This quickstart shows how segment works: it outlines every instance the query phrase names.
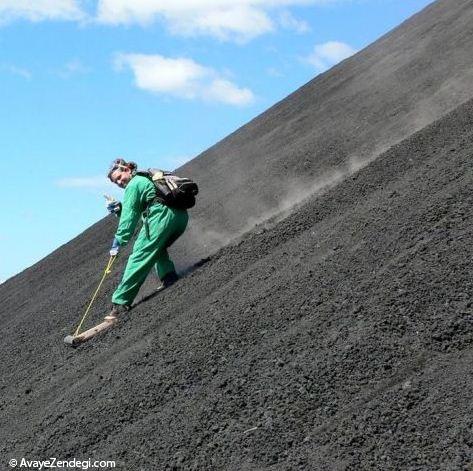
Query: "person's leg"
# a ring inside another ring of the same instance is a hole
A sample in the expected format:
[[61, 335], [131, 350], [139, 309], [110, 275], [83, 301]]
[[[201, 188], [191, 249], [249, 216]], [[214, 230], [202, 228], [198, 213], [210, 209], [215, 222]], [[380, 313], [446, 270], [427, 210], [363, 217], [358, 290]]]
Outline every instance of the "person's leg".
[[121, 282], [115, 291], [112, 297], [113, 304], [127, 305], [131, 305], [139, 290], [156, 261], [157, 254], [162, 250], [159, 244], [147, 239], [144, 226], [140, 232], [127, 263]]
[[174, 264], [170, 258], [167, 249], [169, 247], [181, 236], [186, 229], [189, 217], [187, 211], [177, 210], [170, 210], [170, 216], [166, 225], [161, 232], [161, 240], [163, 241], [164, 245], [163, 249], [158, 253], [156, 261], [155, 270], [161, 281], [167, 275], [175, 272], [175, 268]]
[[168, 252], [166, 248], [160, 251], [156, 260], [155, 269], [158, 277], [161, 280], [169, 273], [175, 272], [175, 268], [174, 264], [170, 258]]
[[148, 239], [146, 228], [143, 226], [134, 245], [132, 253], [129, 258], [121, 281], [112, 297], [113, 304], [127, 305], [131, 305], [146, 277], [154, 265], [161, 280], [168, 274], [175, 272], [175, 267], [168, 254], [166, 248], [174, 242], [184, 231], [187, 225], [188, 219], [188, 215], [186, 211], [178, 210], [173, 210], [162, 206], [156, 214], [156, 219], [150, 223], [150, 236]]

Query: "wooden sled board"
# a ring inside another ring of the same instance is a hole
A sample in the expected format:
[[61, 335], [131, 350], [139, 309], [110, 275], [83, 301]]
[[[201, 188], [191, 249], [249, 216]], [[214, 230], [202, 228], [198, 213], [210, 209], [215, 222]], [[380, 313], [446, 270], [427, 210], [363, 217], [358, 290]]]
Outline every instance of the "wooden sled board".
[[117, 318], [112, 316], [106, 316], [104, 321], [97, 325], [85, 331], [80, 334], [75, 336], [69, 335], [64, 338], [64, 343], [74, 347], [80, 344], [85, 342], [100, 333], [114, 326], [117, 322]]

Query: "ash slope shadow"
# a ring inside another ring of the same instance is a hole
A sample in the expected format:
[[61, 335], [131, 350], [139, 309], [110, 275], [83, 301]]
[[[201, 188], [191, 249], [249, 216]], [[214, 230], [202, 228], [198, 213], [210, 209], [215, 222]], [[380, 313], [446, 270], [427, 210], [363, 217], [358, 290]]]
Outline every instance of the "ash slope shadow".
[[[153, 299], [160, 294], [164, 292], [164, 287], [163, 289], [161, 284], [158, 288], [153, 287], [151, 291], [149, 289], [144, 294], [139, 297], [137, 301], [133, 303], [132, 308], [134, 309], [141, 304], [146, 303]], [[191, 266], [179, 272], [180, 279], [185, 278], [199, 268], [203, 266], [211, 260], [211, 257], [206, 257], [195, 263]], [[165, 288], [167, 292], [170, 288]]]

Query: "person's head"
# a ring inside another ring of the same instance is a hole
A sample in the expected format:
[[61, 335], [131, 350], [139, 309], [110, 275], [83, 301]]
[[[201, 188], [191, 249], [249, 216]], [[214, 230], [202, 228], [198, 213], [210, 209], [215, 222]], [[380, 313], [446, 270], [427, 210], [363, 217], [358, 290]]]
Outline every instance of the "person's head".
[[132, 162], [126, 162], [123, 158], [118, 158], [113, 161], [111, 165], [108, 173], [108, 177], [113, 183], [117, 184], [120, 188], [125, 188], [133, 176], [137, 168], [136, 163]]

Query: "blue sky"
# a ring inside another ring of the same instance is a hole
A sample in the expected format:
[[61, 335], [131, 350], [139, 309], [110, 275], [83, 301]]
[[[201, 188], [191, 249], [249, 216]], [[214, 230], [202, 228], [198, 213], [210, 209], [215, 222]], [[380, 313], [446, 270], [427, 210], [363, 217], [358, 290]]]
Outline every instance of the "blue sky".
[[0, 282], [25, 269], [77, 235], [106, 215], [102, 193], [110, 193], [120, 199], [120, 191], [107, 182], [104, 176], [111, 160], [119, 156], [136, 161], [143, 167], [175, 168], [194, 157], [317, 75], [370, 43], [431, 2], [426, 0], [36, 0], [0, 0], [0, 133], [2, 173], [0, 196], [4, 210], [0, 230]]

